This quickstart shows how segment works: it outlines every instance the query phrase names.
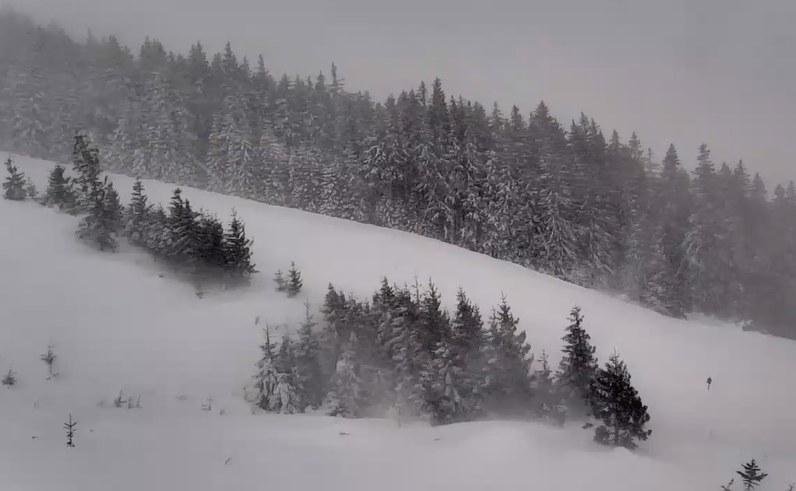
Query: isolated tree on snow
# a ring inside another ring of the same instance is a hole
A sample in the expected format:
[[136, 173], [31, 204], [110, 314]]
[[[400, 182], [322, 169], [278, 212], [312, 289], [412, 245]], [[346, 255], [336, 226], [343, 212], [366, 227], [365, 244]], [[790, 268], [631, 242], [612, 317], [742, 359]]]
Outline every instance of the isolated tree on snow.
[[288, 276], [286, 288], [289, 297], [294, 297], [302, 290], [303, 284], [300, 271], [296, 267], [295, 263], [291, 262], [290, 268], [288, 272]]
[[48, 371], [48, 380], [53, 378], [58, 374], [55, 372], [54, 365], [56, 358], [52, 345], [48, 345], [47, 350], [45, 354], [40, 355], [40, 359], [46, 363]]
[[595, 429], [595, 441], [605, 445], [620, 446], [630, 449], [637, 448], [636, 440], [646, 440], [652, 432], [644, 427], [651, 420], [646, 408], [636, 390], [630, 383], [631, 378], [624, 363], [619, 358], [618, 354], [613, 354], [603, 369], [598, 370], [591, 385], [591, 395], [589, 399], [593, 416], [603, 423]]
[[24, 200], [27, 194], [25, 188], [25, 177], [23, 173], [19, 171], [17, 167], [14, 165], [10, 157], [5, 163], [8, 174], [2, 186], [5, 199], [19, 201]]
[[15, 386], [17, 382], [16, 373], [13, 369], [9, 369], [5, 376], [3, 377], [2, 381], [2, 385], [9, 387]]
[[745, 491], [750, 491], [756, 488], [768, 474], [762, 472], [762, 470], [753, 458], [751, 461], [743, 465], [743, 469], [735, 472], [740, 476], [741, 476]]
[[70, 448], [75, 447], [74, 439], [75, 435], [75, 429], [78, 423], [72, 419], [72, 416], [70, 412], [67, 422], [65, 422], [63, 426], [66, 431], [66, 446]]
[[570, 314], [570, 324], [566, 327], [566, 335], [562, 338], [565, 344], [562, 350], [564, 355], [560, 362], [557, 375], [557, 384], [561, 390], [564, 401], [571, 406], [578, 401], [582, 404], [587, 404], [590, 393], [590, 386], [598, 367], [597, 359], [594, 354], [596, 350], [590, 343], [590, 337], [583, 327], [583, 318], [579, 307], [574, 307]]

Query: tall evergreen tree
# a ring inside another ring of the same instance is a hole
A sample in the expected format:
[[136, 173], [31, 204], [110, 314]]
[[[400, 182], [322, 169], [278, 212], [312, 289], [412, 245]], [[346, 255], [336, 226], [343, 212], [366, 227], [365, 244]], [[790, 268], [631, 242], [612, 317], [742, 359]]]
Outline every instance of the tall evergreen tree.
[[564, 355], [561, 359], [556, 377], [556, 381], [567, 404], [578, 409], [588, 404], [591, 393], [590, 387], [598, 367], [595, 355], [596, 348], [590, 344], [590, 337], [583, 327], [584, 318], [579, 307], [573, 307], [569, 317], [570, 323], [566, 328], [566, 335], [562, 338], [565, 344], [562, 350]]
[[595, 441], [604, 445], [621, 446], [633, 450], [637, 445], [636, 440], [645, 441], [653, 431], [645, 428], [650, 419], [647, 408], [642, 402], [635, 389], [630, 382], [630, 376], [624, 363], [619, 358], [617, 354], [613, 354], [603, 369], [598, 370], [591, 384], [591, 395], [589, 399], [593, 415], [603, 423], [595, 429]]
[[25, 199], [27, 195], [25, 188], [25, 178], [23, 173], [19, 171], [10, 158], [8, 158], [5, 164], [8, 175], [2, 185], [5, 199], [21, 201]]

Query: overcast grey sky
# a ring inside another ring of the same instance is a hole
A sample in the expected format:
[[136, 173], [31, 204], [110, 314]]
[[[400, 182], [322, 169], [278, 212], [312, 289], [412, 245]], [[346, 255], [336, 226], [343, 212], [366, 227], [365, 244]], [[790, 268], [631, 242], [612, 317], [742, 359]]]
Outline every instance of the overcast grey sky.
[[170, 49], [185, 51], [192, 42], [200, 40], [211, 50], [219, 50], [227, 40], [251, 59], [262, 52], [272, 73], [315, 74], [335, 60], [351, 90], [367, 89], [380, 98], [439, 75], [449, 94], [460, 94], [487, 104], [497, 100], [505, 109], [516, 102], [526, 114], [543, 98], [566, 123], [581, 111], [596, 118], [607, 133], [615, 127], [625, 140], [634, 129], [659, 158], [670, 140], [675, 143], [685, 164], [691, 166], [700, 142], [708, 142], [717, 163], [742, 159], [754, 170], [760, 170], [773, 190], [773, 183], [796, 178], [796, 0], [658, 0], [569, 0], [547, 1], [521, 0], [289, 0], [4, 0], [44, 21], [55, 20], [82, 36], [89, 27], [97, 34], [117, 33], [125, 42], [138, 45], [145, 35], [159, 38]]

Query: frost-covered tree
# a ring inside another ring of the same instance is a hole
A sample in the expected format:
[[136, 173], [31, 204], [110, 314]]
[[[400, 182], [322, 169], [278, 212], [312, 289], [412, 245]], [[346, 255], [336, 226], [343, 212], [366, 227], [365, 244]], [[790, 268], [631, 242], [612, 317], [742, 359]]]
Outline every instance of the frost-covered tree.
[[278, 382], [278, 375], [274, 350], [270, 340], [269, 328], [265, 328], [265, 342], [261, 346], [262, 356], [257, 363], [257, 372], [254, 378], [255, 400], [255, 404], [261, 409], [268, 411], [272, 411], [280, 405], [280, 401], [277, 395], [276, 389]]
[[305, 304], [305, 318], [299, 329], [297, 342], [295, 348], [295, 361], [296, 383], [302, 408], [311, 407], [316, 410], [322, 403], [324, 394], [324, 379], [319, 357], [321, 349], [318, 335], [315, 330], [316, 324], [310, 311], [310, 305]]
[[355, 351], [355, 347], [357, 343], [356, 335], [352, 333], [350, 338], [344, 346], [340, 357], [337, 362], [334, 374], [330, 383], [330, 388], [324, 403], [330, 416], [357, 417], [362, 415], [366, 399], [366, 395], [360, 375], [360, 369]]

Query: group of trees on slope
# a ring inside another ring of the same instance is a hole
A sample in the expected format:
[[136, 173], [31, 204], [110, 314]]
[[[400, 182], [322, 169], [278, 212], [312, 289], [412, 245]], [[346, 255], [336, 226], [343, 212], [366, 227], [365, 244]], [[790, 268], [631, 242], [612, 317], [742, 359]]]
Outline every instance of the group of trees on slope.
[[135, 55], [113, 37], [75, 42], [56, 26], [39, 27], [23, 16], [7, 11], [0, 14], [0, 143], [17, 151], [55, 159], [67, 155], [69, 137], [76, 127], [89, 131], [101, 147], [106, 168], [136, 176], [160, 179], [422, 234], [553, 274], [582, 285], [612, 289], [668, 315], [680, 317], [694, 311], [750, 322], [751, 327], [796, 338], [796, 188], [792, 183], [769, 190], [758, 174], [751, 175], [743, 163], [715, 164], [706, 145], [699, 147], [694, 172], [688, 173], [673, 145], [659, 162], [634, 134], [624, 142], [615, 131], [606, 136], [595, 120], [583, 115], [565, 128], [542, 102], [527, 116], [514, 106], [506, 115], [497, 105], [488, 110], [477, 102], [447, 96], [439, 79], [377, 102], [366, 92], [348, 92], [336, 69], [310, 78], [272, 77], [261, 56], [253, 66], [228, 47], [210, 57], [198, 42], [185, 55], [169, 52], [156, 40], [147, 39]]
[[598, 422], [594, 440], [607, 445], [635, 448], [638, 440], [646, 440], [652, 430], [645, 429], [650, 417], [630, 379], [626, 366], [615, 353], [601, 369], [578, 307], [572, 310], [564, 339], [563, 357], [555, 374], [544, 352], [536, 368], [530, 345], [505, 299], [493, 310], [485, 326], [478, 308], [459, 290], [455, 312], [451, 314], [443, 308], [440, 295], [432, 283], [425, 289], [392, 286], [385, 278], [370, 302], [357, 300], [329, 286], [322, 310], [324, 317], [323, 329], [318, 329], [309, 309], [295, 340], [286, 335], [278, 345], [272, 342], [268, 328], [249, 399], [262, 410], [286, 413], [302, 412], [310, 408], [324, 408], [328, 414], [346, 417], [393, 414], [400, 418], [426, 418], [437, 425], [488, 417], [534, 417], [562, 424], [568, 415], [579, 419], [590, 415]]
[[[167, 210], [149, 204], [141, 180], [136, 180], [133, 186], [131, 201], [126, 208], [122, 207], [119, 196], [108, 176], [101, 178], [99, 152], [85, 135], [79, 134], [75, 137], [72, 158], [74, 177], [68, 176], [62, 165], [56, 165], [50, 173], [46, 191], [38, 201], [45, 206], [55, 207], [65, 212], [83, 215], [78, 227], [77, 236], [102, 250], [115, 251], [117, 247], [117, 236], [125, 236], [133, 245], [145, 248], [155, 256], [190, 274], [197, 281], [221, 279], [228, 284], [247, 280], [250, 275], [256, 272], [251, 253], [252, 242], [246, 235], [244, 225], [234, 212], [227, 231], [215, 216], [192, 209], [189, 201], [183, 199], [181, 189], [175, 189]], [[9, 159], [6, 163], [7, 174], [3, 187], [5, 199], [18, 200], [37, 197], [24, 175]]]

